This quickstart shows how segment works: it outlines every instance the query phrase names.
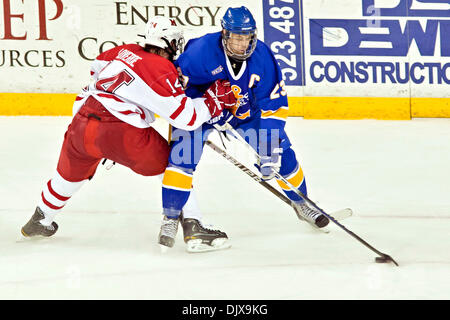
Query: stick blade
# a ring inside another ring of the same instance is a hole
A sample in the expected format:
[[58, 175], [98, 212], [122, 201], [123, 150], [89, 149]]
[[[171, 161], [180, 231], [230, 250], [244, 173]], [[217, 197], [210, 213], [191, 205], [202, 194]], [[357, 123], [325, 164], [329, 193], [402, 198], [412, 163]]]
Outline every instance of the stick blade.
[[399, 264], [390, 256], [386, 254], [382, 254], [384, 255], [375, 258], [375, 262], [378, 263], [387, 263], [392, 262], [397, 266], [399, 266]]

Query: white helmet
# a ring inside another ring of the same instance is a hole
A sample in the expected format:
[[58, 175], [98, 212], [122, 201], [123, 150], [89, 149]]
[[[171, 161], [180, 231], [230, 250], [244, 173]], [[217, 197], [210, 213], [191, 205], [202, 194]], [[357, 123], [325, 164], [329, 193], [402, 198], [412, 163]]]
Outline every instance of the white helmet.
[[145, 44], [155, 46], [163, 49], [167, 51], [173, 59], [183, 52], [184, 46], [184, 39], [182, 30], [178, 27], [174, 19], [170, 19], [166, 17], [160, 16], [156, 16], [148, 20], [146, 25], [145, 36]]

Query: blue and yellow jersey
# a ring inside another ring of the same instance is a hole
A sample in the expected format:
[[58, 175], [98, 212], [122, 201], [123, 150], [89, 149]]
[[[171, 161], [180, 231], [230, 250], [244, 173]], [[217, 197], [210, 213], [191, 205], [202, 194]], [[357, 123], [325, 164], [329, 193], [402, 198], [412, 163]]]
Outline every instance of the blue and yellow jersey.
[[224, 79], [229, 80], [237, 100], [236, 106], [232, 111], [233, 115], [240, 120], [245, 121], [261, 118], [260, 128], [269, 130], [277, 128], [284, 129], [285, 122], [288, 115], [288, 103], [280, 68], [271, 51], [263, 42], [258, 40], [256, 48], [252, 55], [243, 63], [239, 74], [234, 74], [232, 66], [224, 51], [220, 32], [208, 34], [202, 37], [190, 40], [187, 44], [184, 52], [175, 63], [177, 67], [181, 68], [187, 88], [186, 93], [192, 97], [201, 96], [211, 83], [218, 79]]

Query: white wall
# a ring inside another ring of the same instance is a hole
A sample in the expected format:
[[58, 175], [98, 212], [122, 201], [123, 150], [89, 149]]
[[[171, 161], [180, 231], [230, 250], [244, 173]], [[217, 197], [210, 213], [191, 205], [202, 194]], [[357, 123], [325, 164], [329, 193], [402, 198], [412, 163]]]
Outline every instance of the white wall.
[[[0, 69], [1, 73], [0, 92], [30, 92], [75, 93], [89, 81], [89, 59], [93, 59], [100, 51], [110, 49], [113, 45], [140, 41], [136, 34], [143, 32], [145, 23], [139, 15], [145, 19], [157, 14], [176, 17], [184, 26], [186, 39], [220, 30], [220, 21], [228, 6], [236, 7], [245, 4], [252, 12], [257, 22], [259, 38], [264, 40], [284, 58], [291, 66], [280, 60], [280, 65], [288, 77], [287, 68], [291, 68], [298, 74], [297, 79], [304, 77], [302, 85], [293, 85], [287, 80], [289, 96], [296, 96], [450, 97], [450, 44], [450, 4], [429, 0], [414, 0], [412, 8], [408, 8], [407, 0], [338, 0], [304, 1], [297, 0], [241, 1], [194, 0], [120, 1], [55, 0], [49, 1], [32, 1], [9, 0], [1, 2], [0, 25]], [[335, 65], [351, 67], [352, 63], [366, 69], [366, 73], [357, 73], [361, 81], [350, 82], [348, 78], [333, 80]], [[403, 84], [398, 84], [396, 73], [398, 67], [404, 77], [406, 63], [411, 67], [415, 62], [414, 76], [422, 81], [408, 81]], [[366, 40], [377, 40], [374, 42], [354, 42], [358, 36], [355, 31], [365, 32]], [[375, 81], [371, 66], [366, 63], [383, 63], [383, 67], [378, 64]], [[376, 53], [364, 51], [364, 47], [379, 48]], [[379, 33], [381, 38], [375, 39], [366, 33]], [[322, 67], [330, 64], [326, 75]], [[273, 27], [275, 22], [285, 32]], [[382, 67], [387, 72], [383, 80]], [[330, 55], [323, 53], [331, 49]], [[352, 27], [355, 32], [349, 32]]]

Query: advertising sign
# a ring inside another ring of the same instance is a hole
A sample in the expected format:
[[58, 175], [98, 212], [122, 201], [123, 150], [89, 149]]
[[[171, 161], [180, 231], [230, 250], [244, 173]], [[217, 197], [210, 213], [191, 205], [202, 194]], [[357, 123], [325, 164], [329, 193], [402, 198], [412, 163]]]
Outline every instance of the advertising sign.
[[[323, 108], [328, 108], [327, 117], [333, 117], [333, 107], [326, 107], [332, 97], [332, 103], [344, 104], [348, 110], [363, 104], [383, 108], [383, 113], [390, 112], [390, 106], [402, 105], [401, 118], [408, 118], [420, 101], [424, 101], [423, 108], [429, 109], [429, 102], [421, 99], [434, 99], [433, 104], [440, 104], [436, 116], [450, 116], [450, 4], [448, 0], [254, 0], [245, 2], [232, 0], [226, 2], [215, 0], [137, 0], [133, 1], [81, 0], [0, 0], [0, 70], [2, 77], [0, 84], [0, 111], [12, 103], [6, 95], [16, 93], [21, 95], [11, 96], [14, 101], [28, 101], [22, 105], [31, 106], [36, 99], [29, 94], [55, 94], [52, 98], [70, 94], [68, 101], [90, 81], [90, 64], [99, 53], [124, 43], [139, 43], [147, 21], [154, 16], [165, 16], [173, 18], [183, 28], [186, 40], [222, 30], [220, 21], [228, 7], [247, 6], [257, 21], [258, 35], [272, 50], [279, 64], [286, 84], [291, 114], [303, 115], [303, 110], [319, 111]], [[376, 118], [377, 111], [366, 116]], [[357, 98], [361, 100], [351, 100], [346, 98]]]

